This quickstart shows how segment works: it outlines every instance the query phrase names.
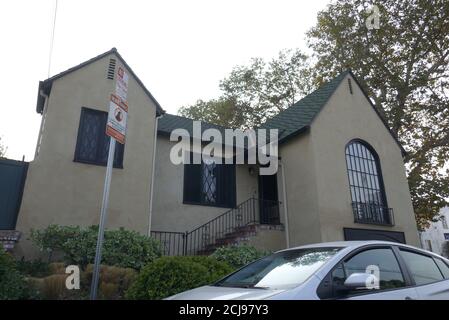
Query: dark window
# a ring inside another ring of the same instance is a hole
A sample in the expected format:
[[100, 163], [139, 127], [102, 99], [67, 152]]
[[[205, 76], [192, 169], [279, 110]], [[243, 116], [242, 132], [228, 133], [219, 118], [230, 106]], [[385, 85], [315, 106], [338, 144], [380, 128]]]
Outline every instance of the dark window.
[[[98, 165], [106, 165], [109, 149], [110, 137], [105, 134], [106, 128], [107, 112], [92, 109], [83, 107], [81, 110], [81, 114], [74, 160], [74, 161], [79, 162]], [[124, 145], [116, 142], [114, 158], [114, 167], [119, 168], [123, 168], [123, 163]]]
[[364, 273], [368, 272], [370, 266], [377, 266], [379, 269], [379, 286], [380, 290], [404, 287], [406, 284], [397, 260], [392, 250], [388, 248], [379, 248], [377, 249], [370, 249], [357, 254], [343, 263], [342, 270], [338, 268], [334, 270], [332, 280], [334, 284], [343, 284], [347, 277], [354, 273]]
[[338, 288], [343, 286], [346, 279], [346, 276], [345, 271], [343, 267], [343, 264], [340, 263], [332, 272], [332, 283], [334, 287], [334, 289], [338, 289]]
[[386, 224], [392, 224], [392, 216], [388, 208], [385, 194], [379, 160], [377, 155], [373, 149], [365, 143], [358, 140], [354, 140], [347, 145], [345, 153], [352, 202], [354, 213], [356, 214], [357, 222], [364, 222]]
[[184, 203], [216, 206], [223, 207], [235, 207], [235, 165], [231, 164], [217, 164], [214, 162], [203, 162], [200, 164], [184, 164]]
[[381, 175], [378, 158], [370, 149], [364, 143], [357, 141], [352, 141], [346, 148], [346, 160], [349, 177], [351, 195], [352, 201], [362, 203], [374, 203], [380, 205], [386, 205], [383, 187], [381, 181]]
[[432, 258], [428, 256], [407, 251], [401, 249], [401, 255], [405, 261], [410, 272], [412, 277], [417, 285], [422, 285], [438, 281], [443, 280], [443, 277], [435, 262]]
[[449, 267], [445, 262], [438, 258], [434, 258], [436, 263], [438, 266], [445, 279], [449, 279]]

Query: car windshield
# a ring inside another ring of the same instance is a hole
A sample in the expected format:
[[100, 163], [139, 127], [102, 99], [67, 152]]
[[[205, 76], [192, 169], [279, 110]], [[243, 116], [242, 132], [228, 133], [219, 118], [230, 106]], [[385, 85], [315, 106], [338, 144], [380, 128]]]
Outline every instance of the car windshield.
[[342, 248], [330, 247], [332, 248], [308, 248], [284, 251], [276, 253], [256, 261], [216, 283], [214, 286], [264, 289], [288, 289], [299, 285], [309, 278], [315, 272], [328, 260]]

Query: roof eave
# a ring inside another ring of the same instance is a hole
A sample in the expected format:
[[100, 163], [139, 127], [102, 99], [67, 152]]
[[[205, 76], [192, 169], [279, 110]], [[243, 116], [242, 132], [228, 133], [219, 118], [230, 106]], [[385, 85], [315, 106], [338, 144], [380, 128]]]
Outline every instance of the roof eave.
[[99, 60], [111, 54], [115, 54], [120, 60], [123, 65], [128, 69], [131, 74], [147, 95], [154, 103], [156, 106], [156, 116], [163, 115], [165, 112], [159, 103], [145, 86], [135, 73], [118, 52], [115, 47], [110, 50], [101, 54], [82, 63], [45, 80], [39, 82], [38, 95], [37, 103], [36, 108], [37, 113], [42, 114], [44, 108], [45, 100], [41, 93], [42, 92], [47, 95], [49, 95], [52, 87], [53, 81], [58, 79], [70, 73]]
[[289, 141], [293, 138], [294, 138], [304, 133], [306, 133], [310, 131], [310, 125], [307, 125], [295, 131], [284, 137], [279, 140], [279, 145]]
[[406, 157], [407, 156], [407, 152], [402, 145], [399, 140], [397, 136], [393, 132], [386, 121], [377, 109], [363, 88], [363, 87], [357, 78], [349, 68], [349, 73], [359, 87], [362, 92], [367, 100], [368, 100], [371, 106], [374, 110], [388, 131], [395, 141], [399, 147], [401, 152], [402, 157]]

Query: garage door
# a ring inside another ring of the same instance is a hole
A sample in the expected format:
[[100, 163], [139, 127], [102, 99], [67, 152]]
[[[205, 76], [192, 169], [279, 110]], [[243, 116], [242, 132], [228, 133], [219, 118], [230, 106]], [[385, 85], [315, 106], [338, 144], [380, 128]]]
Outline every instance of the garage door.
[[358, 240], [372, 240], [389, 241], [401, 243], [405, 243], [405, 236], [403, 232], [388, 231], [382, 230], [362, 229], [348, 228], [344, 228], [344, 234], [345, 240], [349, 241]]

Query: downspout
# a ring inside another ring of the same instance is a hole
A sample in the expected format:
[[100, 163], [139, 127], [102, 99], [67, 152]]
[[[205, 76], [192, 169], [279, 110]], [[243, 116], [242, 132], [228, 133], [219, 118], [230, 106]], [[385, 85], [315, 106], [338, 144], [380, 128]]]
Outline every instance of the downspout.
[[36, 159], [39, 153], [42, 137], [43, 131], [45, 127], [46, 114], [48, 105], [49, 96], [46, 94], [45, 94], [43, 90], [40, 90], [39, 93], [40, 96], [44, 97], [45, 100], [43, 109], [42, 113], [42, 117], [39, 132], [36, 146], [34, 159]]
[[150, 192], [149, 211], [149, 219], [148, 232], [148, 236], [151, 236], [151, 222], [153, 210], [153, 203], [154, 185], [155, 165], [156, 157], [156, 153], [158, 125], [158, 120], [164, 115], [158, 115], [160, 116], [156, 116], [155, 120], [154, 133], [153, 156], [152, 163], [152, 169], [150, 186], [151, 188]]
[[288, 248], [290, 247], [289, 226], [288, 208], [287, 203], [287, 198], [286, 187], [285, 176], [284, 167], [283, 163], [281, 159], [279, 159], [279, 163], [281, 168], [282, 184], [283, 194], [284, 214], [284, 218], [286, 242], [286, 247]]

